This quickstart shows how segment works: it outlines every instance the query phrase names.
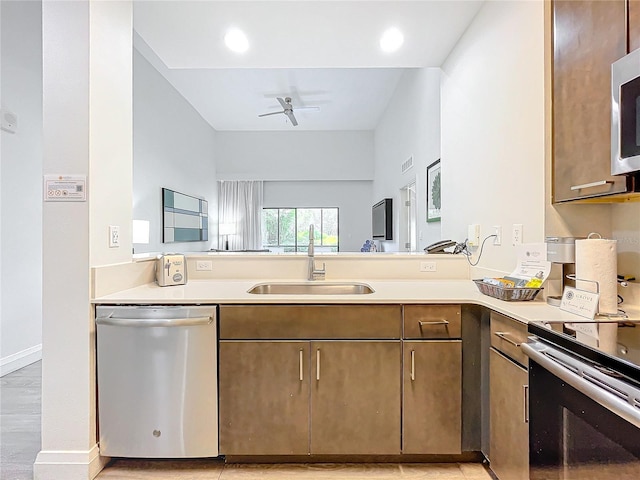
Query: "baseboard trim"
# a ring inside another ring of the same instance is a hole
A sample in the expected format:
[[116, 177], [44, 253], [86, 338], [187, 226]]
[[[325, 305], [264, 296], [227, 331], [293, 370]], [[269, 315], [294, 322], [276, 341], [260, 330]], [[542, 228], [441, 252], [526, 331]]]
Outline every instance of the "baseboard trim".
[[2, 358], [0, 361], [0, 377], [1, 377], [20, 369], [42, 359], [42, 344], [39, 344], [16, 353]]
[[111, 459], [100, 455], [98, 444], [97, 444], [87, 451], [47, 451], [43, 450], [38, 453], [34, 466], [34, 480], [58, 480], [62, 478], [66, 480], [93, 480]]

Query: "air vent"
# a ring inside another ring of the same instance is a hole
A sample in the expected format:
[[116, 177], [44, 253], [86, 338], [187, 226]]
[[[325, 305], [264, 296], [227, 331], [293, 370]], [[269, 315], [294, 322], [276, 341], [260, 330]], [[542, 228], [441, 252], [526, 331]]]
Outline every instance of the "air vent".
[[402, 163], [401, 167], [401, 171], [403, 174], [405, 173], [413, 167], [413, 155], [406, 160], [406, 161]]

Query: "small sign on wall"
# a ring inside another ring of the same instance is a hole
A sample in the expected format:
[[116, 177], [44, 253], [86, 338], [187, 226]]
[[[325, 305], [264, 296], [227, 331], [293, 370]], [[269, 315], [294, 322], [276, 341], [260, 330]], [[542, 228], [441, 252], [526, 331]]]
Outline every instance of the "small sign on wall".
[[44, 202], [86, 202], [86, 175], [44, 175]]

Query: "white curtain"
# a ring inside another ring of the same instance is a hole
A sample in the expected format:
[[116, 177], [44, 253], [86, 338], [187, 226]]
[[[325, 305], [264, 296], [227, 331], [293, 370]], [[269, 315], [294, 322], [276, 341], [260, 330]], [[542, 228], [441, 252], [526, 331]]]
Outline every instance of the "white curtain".
[[[253, 250], [262, 248], [261, 229], [261, 217], [263, 205], [263, 181], [221, 181], [219, 187], [219, 224], [233, 224], [235, 233], [228, 236], [229, 250], [239, 250], [246, 249]], [[220, 248], [224, 248], [223, 239]]]

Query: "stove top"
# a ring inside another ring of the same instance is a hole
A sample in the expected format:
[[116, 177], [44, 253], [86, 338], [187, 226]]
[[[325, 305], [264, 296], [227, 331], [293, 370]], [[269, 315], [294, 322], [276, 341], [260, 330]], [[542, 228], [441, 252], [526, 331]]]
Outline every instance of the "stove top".
[[[614, 319], [609, 318], [595, 321], [587, 320], [569, 323], [558, 321], [538, 321], [529, 323], [528, 331], [542, 340], [569, 351], [622, 374], [640, 383], [640, 320]], [[595, 331], [596, 327], [601, 325], [613, 332], [613, 340], [610, 347], [605, 350], [598, 348], [598, 342], [593, 338], [581, 332]]]

